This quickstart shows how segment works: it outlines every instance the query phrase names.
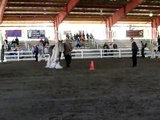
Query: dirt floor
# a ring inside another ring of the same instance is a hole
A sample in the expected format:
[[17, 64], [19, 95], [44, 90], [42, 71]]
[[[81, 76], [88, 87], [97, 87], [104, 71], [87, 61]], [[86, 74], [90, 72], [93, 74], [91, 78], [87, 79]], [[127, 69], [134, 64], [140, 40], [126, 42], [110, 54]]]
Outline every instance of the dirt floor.
[[[14, 62], [0, 63], [0, 120], [160, 120], [160, 59], [138, 59], [138, 65], [135, 69], [131, 67], [131, 59], [129, 58], [120, 59], [110, 58], [104, 59], [94, 59], [94, 64], [95, 68], [94, 72], [89, 70], [90, 64], [91, 59], [83, 60], [72, 60], [71, 68], [67, 69], [65, 68], [61, 70], [49, 69], [45, 69], [45, 62], [24, 61], [20, 62]], [[64, 65], [64, 61], [62, 61], [62, 65]]]

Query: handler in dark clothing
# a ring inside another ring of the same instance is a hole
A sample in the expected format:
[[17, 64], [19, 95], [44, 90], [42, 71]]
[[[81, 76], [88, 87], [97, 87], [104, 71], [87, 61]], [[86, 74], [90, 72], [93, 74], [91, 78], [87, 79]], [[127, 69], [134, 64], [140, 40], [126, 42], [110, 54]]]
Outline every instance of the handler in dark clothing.
[[138, 50], [139, 50], [137, 45], [135, 41], [134, 42], [133, 38], [131, 38], [132, 44], [132, 61], [133, 63], [132, 67], [136, 67], [137, 65], [137, 54]]
[[71, 54], [73, 47], [72, 49], [72, 44], [71, 40], [66, 40], [64, 44], [64, 54], [66, 63], [66, 67], [70, 67], [70, 65], [72, 58]]
[[4, 49], [4, 45], [2, 45], [1, 50], [1, 62], [5, 61], [4, 60], [4, 54], [5, 50]]
[[38, 45], [35, 45], [34, 47], [34, 51], [36, 62], [38, 62], [38, 56], [39, 50]]
[[158, 41], [157, 39], [158, 45], [158, 50], [160, 53], [160, 36], [158, 34]]
[[142, 41], [141, 42], [141, 52], [142, 58], [145, 58], [144, 50], [145, 50], [146, 45], [147, 44]]

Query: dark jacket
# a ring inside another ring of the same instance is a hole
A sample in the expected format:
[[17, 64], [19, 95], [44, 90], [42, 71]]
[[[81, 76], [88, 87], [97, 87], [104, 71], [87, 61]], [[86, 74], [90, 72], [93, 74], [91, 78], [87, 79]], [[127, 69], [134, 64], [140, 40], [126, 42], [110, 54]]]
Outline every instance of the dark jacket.
[[64, 55], [71, 55], [72, 50], [73, 48], [72, 49], [72, 44], [70, 40], [66, 40], [64, 44]]
[[137, 42], [132, 42], [132, 51], [138, 51], [139, 49], [136, 43]]
[[37, 54], [39, 53], [39, 49], [37, 45], [34, 47], [34, 52], [32, 53]]

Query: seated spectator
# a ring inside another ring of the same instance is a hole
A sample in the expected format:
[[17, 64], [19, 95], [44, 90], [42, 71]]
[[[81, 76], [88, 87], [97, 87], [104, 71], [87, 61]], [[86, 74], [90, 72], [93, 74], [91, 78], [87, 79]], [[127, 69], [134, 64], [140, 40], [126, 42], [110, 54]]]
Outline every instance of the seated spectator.
[[43, 42], [43, 46], [46, 46], [46, 44], [49, 45], [49, 41], [47, 37], [45, 37]]
[[81, 43], [79, 39], [76, 41], [76, 47], [79, 48], [81, 47]]
[[103, 49], [109, 49], [109, 45], [105, 42], [103, 46]]
[[[103, 49], [109, 49], [109, 45], [105, 42], [103, 46]], [[108, 50], [104, 50], [104, 51], [105, 54], [103, 55], [107, 56], [107, 54]]]
[[116, 43], [113, 44], [113, 49], [118, 49], [118, 47]]
[[15, 39], [15, 44], [18, 45], [19, 45], [19, 40], [17, 36]]

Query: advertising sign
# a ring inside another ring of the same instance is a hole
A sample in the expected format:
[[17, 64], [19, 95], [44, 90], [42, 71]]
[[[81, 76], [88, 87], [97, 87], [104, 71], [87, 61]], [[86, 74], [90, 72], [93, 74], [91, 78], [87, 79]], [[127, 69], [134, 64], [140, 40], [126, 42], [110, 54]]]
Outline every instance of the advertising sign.
[[27, 35], [28, 39], [40, 39], [41, 37], [45, 37], [45, 30], [27, 30]]
[[127, 30], [126, 33], [126, 37], [143, 37], [143, 30]]
[[21, 37], [22, 35], [22, 31], [20, 30], [7, 30], [5, 31], [7, 36], [10, 37]]

